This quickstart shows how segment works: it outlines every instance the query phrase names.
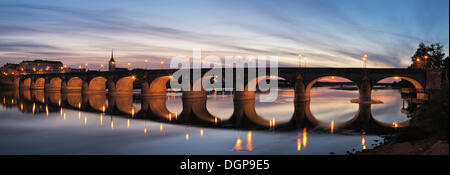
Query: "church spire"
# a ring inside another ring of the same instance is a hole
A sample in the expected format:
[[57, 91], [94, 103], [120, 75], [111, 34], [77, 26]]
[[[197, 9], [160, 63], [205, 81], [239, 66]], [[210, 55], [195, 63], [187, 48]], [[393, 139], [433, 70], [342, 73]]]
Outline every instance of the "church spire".
[[115, 59], [114, 61], [113, 54], [113, 48], [111, 51], [111, 57], [109, 63], [109, 71], [114, 71], [116, 66]]
[[111, 60], [114, 60], [113, 55], [113, 48], [111, 51]]

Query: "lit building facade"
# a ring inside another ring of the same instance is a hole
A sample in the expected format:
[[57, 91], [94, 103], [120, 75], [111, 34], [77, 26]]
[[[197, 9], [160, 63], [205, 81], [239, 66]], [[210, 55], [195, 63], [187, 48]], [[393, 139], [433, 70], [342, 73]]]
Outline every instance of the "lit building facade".
[[22, 61], [19, 65], [19, 71], [22, 73], [37, 73], [41, 74], [48, 73], [59, 73], [63, 71], [64, 71], [63, 63], [59, 61], [36, 60], [35, 60], [33, 61]]

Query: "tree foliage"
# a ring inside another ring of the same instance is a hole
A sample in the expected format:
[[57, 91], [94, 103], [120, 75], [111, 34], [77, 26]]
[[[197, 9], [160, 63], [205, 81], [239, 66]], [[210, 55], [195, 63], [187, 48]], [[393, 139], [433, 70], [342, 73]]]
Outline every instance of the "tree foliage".
[[445, 55], [443, 51], [443, 47], [444, 46], [439, 43], [433, 43], [428, 46], [421, 42], [418, 46], [417, 50], [411, 58], [412, 63], [410, 67], [410, 68], [417, 69], [435, 69], [444, 68], [447, 64], [447, 69], [448, 67], [448, 57], [444, 59]]

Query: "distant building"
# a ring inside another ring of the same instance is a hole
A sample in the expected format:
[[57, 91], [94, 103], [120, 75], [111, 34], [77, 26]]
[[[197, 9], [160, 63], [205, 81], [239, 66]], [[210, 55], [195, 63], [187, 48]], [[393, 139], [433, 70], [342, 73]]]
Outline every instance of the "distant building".
[[20, 66], [19, 71], [23, 73], [41, 73], [39, 74], [48, 73], [58, 73], [62, 71], [64, 69], [63, 64], [62, 62], [58, 61], [39, 60], [36, 60], [32, 61], [23, 61], [19, 64]]
[[17, 64], [8, 63], [4, 65], [0, 68], [1, 74], [5, 75], [3, 76], [14, 75], [12, 76], [20, 74], [19, 72], [20, 66], [21, 65]]
[[61, 73], [74, 72], [86, 72], [86, 68], [81, 68], [75, 69], [77, 68], [65, 68], [63, 72]]
[[116, 69], [116, 63], [113, 57], [113, 49], [111, 52], [111, 57], [109, 61], [109, 65], [108, 70], [111, 71], [115, 71]]
[[128, 68], [115, 68], [115, 71], [128, 71]]

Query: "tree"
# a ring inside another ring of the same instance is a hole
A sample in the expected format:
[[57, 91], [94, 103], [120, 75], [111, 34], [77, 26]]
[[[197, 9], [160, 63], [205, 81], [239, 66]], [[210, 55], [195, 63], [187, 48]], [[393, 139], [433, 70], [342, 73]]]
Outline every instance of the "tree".
[[449, 68], [450, 64], [449, 66], [450, 59], [449, 61], [449, 56], [448, 56], [444, 59], [442, 67], [446, 69], [450, 69]]
[[445, 55], [443, 51], [443, 47], [444, 46], [439, 43], [433, 43], [429, 46], [427, 46], [422, 42], [421, 42], [413, 56], [411, 57], [412, 61], [410, 68], [417, 69], [438, 69], [443, 67], [445, 63], [444, 59]]

